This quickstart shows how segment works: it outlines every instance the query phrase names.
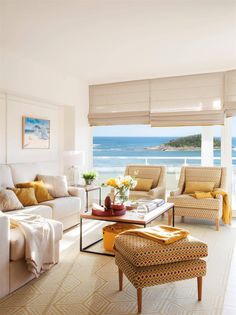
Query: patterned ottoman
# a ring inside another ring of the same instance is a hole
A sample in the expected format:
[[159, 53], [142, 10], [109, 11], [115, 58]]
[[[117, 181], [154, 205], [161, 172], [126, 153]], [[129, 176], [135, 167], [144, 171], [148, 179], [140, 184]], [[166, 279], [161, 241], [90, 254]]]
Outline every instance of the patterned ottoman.
[[119, 290], [122, 291], [123, 279], [123, 272], [137, 290], [138, 311], [140, 314], [142, 307], [142, 288], [175, 281], [193, 278], [197, 277], [198, 289], [198, 300], [201, 301], [202, 291], [202, 278], [206, 273], [206, 262], [200, 258], [208, 256], [208, 248], [206, 244], [190, 236], [174, 243], [167, 245], [163, 245], [156, 242], [155, 241], [132, 235], [120, 235], [116, 237], [115, 244], [115, 261], [119, 270]]

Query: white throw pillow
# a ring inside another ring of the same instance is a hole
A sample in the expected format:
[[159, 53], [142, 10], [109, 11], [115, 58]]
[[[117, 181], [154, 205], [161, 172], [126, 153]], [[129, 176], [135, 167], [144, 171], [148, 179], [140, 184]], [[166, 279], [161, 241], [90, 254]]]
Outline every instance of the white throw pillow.
[[8, 211], [20, 209], [24, 208], [20, 201], [18, 199], [15, 193], [11, 190], [3, 189], [4, 190], [0, 190], [0, 211]]
[[67, 179], [66, 176], [56, 176], [42, 175], [38, 175], [37, 177], [38, 179], [43, 181], [51, 196], [55, 198], [58, 197], [64, 197], [69, 196], [68, 189]]

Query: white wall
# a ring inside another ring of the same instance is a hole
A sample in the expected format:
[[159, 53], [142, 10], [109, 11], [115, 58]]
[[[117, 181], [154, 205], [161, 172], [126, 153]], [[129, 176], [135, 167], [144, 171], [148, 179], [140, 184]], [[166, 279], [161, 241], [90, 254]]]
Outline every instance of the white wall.
[[0, 164], [4, 164], [6, 161], [6, 122], [6, 101], [5, 94], [0, 92]]
[[[14, 163], [37, 162], [53, 162], [59, 165], [61, 153], [64, 149], [64, 107], [54, 105], [41, 101], [39, 101], [33, 98], [24, 98], [20, 96], [2, 92], [0, 95], [0, 115], [1, 119], [0, 158], [1, 163]], [[50, 149], [22, 149], [22, 116], [28, 116], [37, 118], [50, 119]]]

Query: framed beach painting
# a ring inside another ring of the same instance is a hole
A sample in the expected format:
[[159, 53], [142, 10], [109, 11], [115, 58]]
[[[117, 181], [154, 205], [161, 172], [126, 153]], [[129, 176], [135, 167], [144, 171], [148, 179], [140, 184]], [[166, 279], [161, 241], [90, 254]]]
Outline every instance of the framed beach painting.
[[43, 119], [30, 117], [23, 116], [22, 121], [22, 145], [23, 149], [49, 149], [50, 147], [50, 120]]

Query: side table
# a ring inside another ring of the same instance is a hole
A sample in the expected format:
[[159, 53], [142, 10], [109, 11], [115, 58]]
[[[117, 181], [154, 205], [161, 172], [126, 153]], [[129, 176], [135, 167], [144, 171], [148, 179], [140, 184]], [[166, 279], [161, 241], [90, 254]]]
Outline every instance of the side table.
[[99, 205], [101, 205], [101, 186], [91, 185], [75, 185], [75, 187], [79, 187], [84, 188], [84, 189], [86, 193], [86, 207], [85, 212], [88, 212], [89, 201], [88, 196], [89, 192], [94, 191], [99, 191]]

